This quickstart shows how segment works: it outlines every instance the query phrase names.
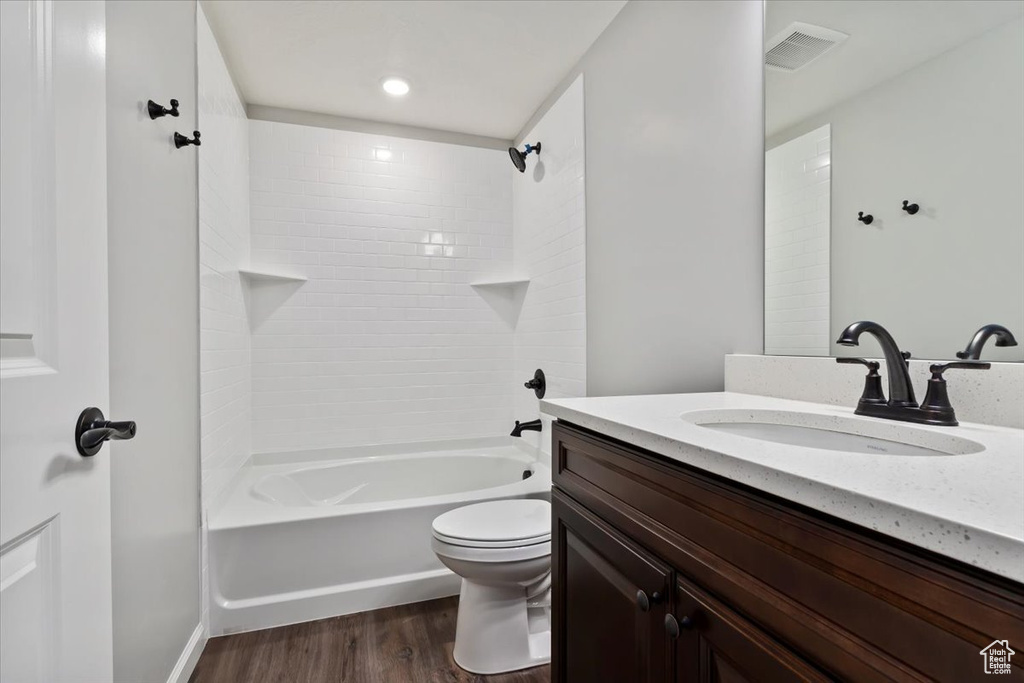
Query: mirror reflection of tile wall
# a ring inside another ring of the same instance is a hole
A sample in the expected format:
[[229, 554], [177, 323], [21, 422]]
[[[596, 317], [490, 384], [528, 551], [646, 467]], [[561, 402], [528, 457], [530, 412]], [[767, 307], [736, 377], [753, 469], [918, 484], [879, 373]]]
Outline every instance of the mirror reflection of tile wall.
[[826, 125], [781, 144], [766, 152], [765, 175], [765, 353], [772, 355], [829, 355], [830, 341], [829, 301], [830, 193], [830, 126]]
[[[853, 320], [873, 319], [889, 329], [902, 347], [918, 358], [953, 358], [982, 324], [1000, 323], [1024, 339], [1024, 1], [943, 3], [895, 0], [879, 3], [839, 0], [767, 0], [766, 47], [798, 22], [838, 31], [848, 37], [806, 65], [790, 71], [766, 69], [766, 353], [786, 355], [880, 355], [873, 339], [853, 349], [834, 345], [838, 332]], [[1000, 348], [986, 345], [983, 360], [1024, 360], [1024, 346]], [[914, 216], [902, 210], [903, 199], [921, 206]], [[868, 225], [856, 219], [861, 210], [875, 219]], [[829, 259], [820, 263], [824, 241]]]

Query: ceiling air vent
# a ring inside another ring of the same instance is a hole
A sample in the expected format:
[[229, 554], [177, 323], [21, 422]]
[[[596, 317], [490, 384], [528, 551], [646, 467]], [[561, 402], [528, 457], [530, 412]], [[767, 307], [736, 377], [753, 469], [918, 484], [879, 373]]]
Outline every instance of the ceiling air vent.
[[765, 57], [765, 63], [768, 68], [775, 70], [789, 72], [797, 71], [824, 54], [848, 38], [847, 34], [827, 28], [799, 22], [794, 22], [768, 42]]

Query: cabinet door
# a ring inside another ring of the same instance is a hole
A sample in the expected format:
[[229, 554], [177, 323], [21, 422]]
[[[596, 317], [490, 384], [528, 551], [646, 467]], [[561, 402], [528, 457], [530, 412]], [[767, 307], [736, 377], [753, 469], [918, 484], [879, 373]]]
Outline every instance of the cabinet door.
[[684, 579], [678, 578], [676, 585], [674, 613], [664, 619], [667, 636], [675, 639], [676, 683], [716, 683], [818, 681], [832, 680], [776, 641], [763, 631]]
[[553, 494], [553, 672], [555, 681], [574, 683], [666, 683], [671, 680], [671, 653], [664, 625], [671, 586], [671, 572], [669, 568], [615, 532], [608, 525], [556, 490]]

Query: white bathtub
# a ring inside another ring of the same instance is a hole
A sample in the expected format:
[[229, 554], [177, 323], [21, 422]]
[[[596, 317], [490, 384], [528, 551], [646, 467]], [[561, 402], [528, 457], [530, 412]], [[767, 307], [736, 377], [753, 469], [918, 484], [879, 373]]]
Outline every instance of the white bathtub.
[[507, 498], [550, 498], [550, 469], [504, 439], [426, 446], [422, 449], [351, 449], [254, 456], [208, 516], [208, 529], [211, 636], [258, 629], [458, 594], [460, 582], [435, 556], [430, 545], [432, 519], [445, 511], [474, 502]]

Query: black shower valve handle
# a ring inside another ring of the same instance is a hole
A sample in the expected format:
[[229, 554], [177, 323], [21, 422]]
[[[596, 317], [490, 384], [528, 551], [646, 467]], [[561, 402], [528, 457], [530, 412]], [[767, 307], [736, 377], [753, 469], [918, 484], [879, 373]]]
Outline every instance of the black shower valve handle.
[[542, 369], [537, 369], [532, 379], [524, 383], [525, 388], [533, 390], [537, 398], [540, 399], [544, 398], [546, 391], [546, 378]]
[[858, 220], [866, 225], [870, 225], [874, 219], [872, 215], [866, 214], [861, 210], [858, 214]]
[[903, 200], [902, 205], [902, 210], [906, 212], [910, 215], [915, 215], [921, 209], [917, 203], [910, 203], [909, 200]]

